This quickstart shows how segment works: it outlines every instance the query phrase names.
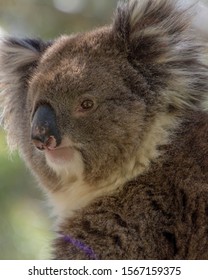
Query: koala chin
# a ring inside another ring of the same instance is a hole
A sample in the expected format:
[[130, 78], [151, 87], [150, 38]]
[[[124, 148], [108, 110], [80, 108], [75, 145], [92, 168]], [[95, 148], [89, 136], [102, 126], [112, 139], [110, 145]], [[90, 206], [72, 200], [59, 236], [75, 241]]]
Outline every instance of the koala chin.
[[207, 107], [208, 93], [207, 30], [196, 37], [196, 32], [200, 27], [196, 18], [200, 16], [200, 10], [197, 5], [181, 0], [131, 0], [119, 2], [113, 21], [109, 26], [101, 27], [89, 32], [63, 36], [49, 42], [34, 39], [2, 38], [0, 45], [0, 80], [3, 90], [0, 94], [0, 102], [2, 123], [6, 131], [8, 143], [11, 150], [17, 149], [38, 182], [45, 190], [57, 216], [57, 237], [52, 246], [54, 259], [208, 259], [208, 122]]

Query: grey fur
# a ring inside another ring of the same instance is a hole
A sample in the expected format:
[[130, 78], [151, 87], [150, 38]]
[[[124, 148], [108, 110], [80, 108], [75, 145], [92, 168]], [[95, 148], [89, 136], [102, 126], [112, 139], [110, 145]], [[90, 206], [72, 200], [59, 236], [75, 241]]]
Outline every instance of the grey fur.
[[[207, 157], [208, 153], [207, 138], [208, 128], [207, 115], [202, 112], [207, 99], [208, 87], [208, 68], [205, 62], [206, 56], [206, 46], [203, 40], [196, 39], [193, 30], [194, 9], [181, 5], [181, 1], [161, 0], [131, 0], [119, 3], [112, 25], [97, 29], [91, 32], [69, 36], [63, 36], [50, 43], [34, 40], [20, 40], [8, 38], [1, 42], [0, 51], [0, 75], [4, 90], [0, 98], [4, 126], [7, 132], [9, 145], [19, 150], [26, 163], [45, 189], [56, 210], [58, 218], [58, 229], [64, 236], [69, 235], [91, 247], [97, 256], [102, 259], [187, 259], [208, 258], [207, 183]], [[38, 105], [48, 103], [55, 110], [58, 126], [63, 140], [60, 147], [65, 153], [61, 160], [58, 155], [61, 150], [40, 152], [34, 146], [30, 138], [33, 115]], [[85, 259], [90, 257], [61, 237], [54, 242], [54, 258]], [[95, 107], [87, 111], [82, 108], [82, 101], [91, 99]], [[190, 148], [190, 140], [195, 144], [196, 152]]]

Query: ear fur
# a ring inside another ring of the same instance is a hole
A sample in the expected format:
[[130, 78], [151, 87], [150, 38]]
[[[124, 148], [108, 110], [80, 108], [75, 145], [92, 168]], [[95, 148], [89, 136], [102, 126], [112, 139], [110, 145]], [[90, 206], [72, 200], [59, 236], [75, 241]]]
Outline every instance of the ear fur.
[[208, 67], [205, 63], [207, 58], [206, 57], [205, 45], [203, 41], [196, 37], [193, 26], [193, 22], [195, 17], [195, 8], [193, 4], [188, 6], [183, 0], [130, 0], [120, 2], [117, 9], [113, 26], [113, 30], [119, 48], [126, 52], [129, 61], [147, 80], [151, 89], [155, 90], [154, 84], [157, 84], [157, 90], [163, 93], [166, 102], [175, 108], [182, 109], [185, 107], [197, 108], [204, 100], [208, 100]]
[[21, 75], [26, 76], [28, 71], [23, 71], [27, 68], [30, 68], [36, 64], [39, 59], [41, 55], [49, 45], [40, 40], [32, 39], [5, 38], [0, 41], [0, 61], [2, 68], [3, 66], [3, 71], [1, 71], [1, 77], [9, 74], [16, 73], [17, 77], [12, 78], [20, 78]]
[[179, 1], [163, 0], [130, 0], [128, 1], [121, 1], [118, 6], [116, 13], [114, 24], [114, 29], [119, 38], [122, 39], [125, 44], [126, 50], [135, 56], [140, 59], [150, 60], [154, 61], [167, 51], [169, 45], [177, 42], [183, 34], [189, 24], [190, 19], [188, 14], [190, 13], [179, 7]]
[[[51, 43], [45, 43], [41, 40], [31, 39], [3, 38], [0, 42], [0, 106], [1, 112], [0, 119], [3, 123], [6, 130], [9, 126], [9, 131], [16, 131], [15, 127], [11, 128], [16, 122], [10, 118], [18, 115], [18, 111], [22, 110], [25, 106], [26, 98], [26, 91], [28, 80], [30, 76], [33, 72], [42, 54]], [[10, 144], [11, 147], [16, 145]], [[10, 138], [8, 135], [8, 139]]]

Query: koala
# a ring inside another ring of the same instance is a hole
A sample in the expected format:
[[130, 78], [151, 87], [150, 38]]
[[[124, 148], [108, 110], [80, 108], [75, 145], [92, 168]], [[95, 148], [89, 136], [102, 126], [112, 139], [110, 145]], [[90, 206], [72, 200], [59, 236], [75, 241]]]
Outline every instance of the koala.
[[104, 260], [117, 259], [208, 259], [208, 116], [206, 112], [208, 105], [208, 71], [206, 45], [203, 39], [196, 38], [194, 26], [195, 14], [195, 5], [185, 5], [184, 1], [160, 0], [130, 0], [119, 2], [113, 21], [109, 26], [100, 27], [90, 32], [62, 36], [49, 42], [33, 39], [21, 39], [10, 37], [2, 39], [0, 47], [0, 77], [3, 90], [0, 94], [0, 105], [2, 109], [2, 122], [7, 134], [8, 145], [12, 150], [17, 149], [27, 165], [45, 191], [57, 217], [56, 237], [52, 245], [52, 259], [100, 259]]

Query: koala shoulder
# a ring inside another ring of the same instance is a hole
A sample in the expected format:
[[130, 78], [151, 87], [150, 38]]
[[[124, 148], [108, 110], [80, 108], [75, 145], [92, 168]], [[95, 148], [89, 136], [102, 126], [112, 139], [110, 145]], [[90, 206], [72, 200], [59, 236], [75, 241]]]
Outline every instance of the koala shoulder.
[[[207, 167], [208, 163], [208, 147], [207, 143], [208, 117], [206, 113], [193, 113], [186, 119], [171, 144], [163, 148], [164, 157], [153, 164], [149, 171], [128, 183], [119, 191], [113, 194], [103, 197], [77, 213], [72, 219], [65, 220], [60, 226], [59, 236], [54, 243], [54, 259], [133, 259], [208, 259], [208, 251], [207, 226], [208, 222], [207, 211], [208, 191], [207, 187], [208, 173]], [[203, 247], [199, 248], [197, 244], [203, 244]], [[198, 224], [204, 225], [198, 228]]]

